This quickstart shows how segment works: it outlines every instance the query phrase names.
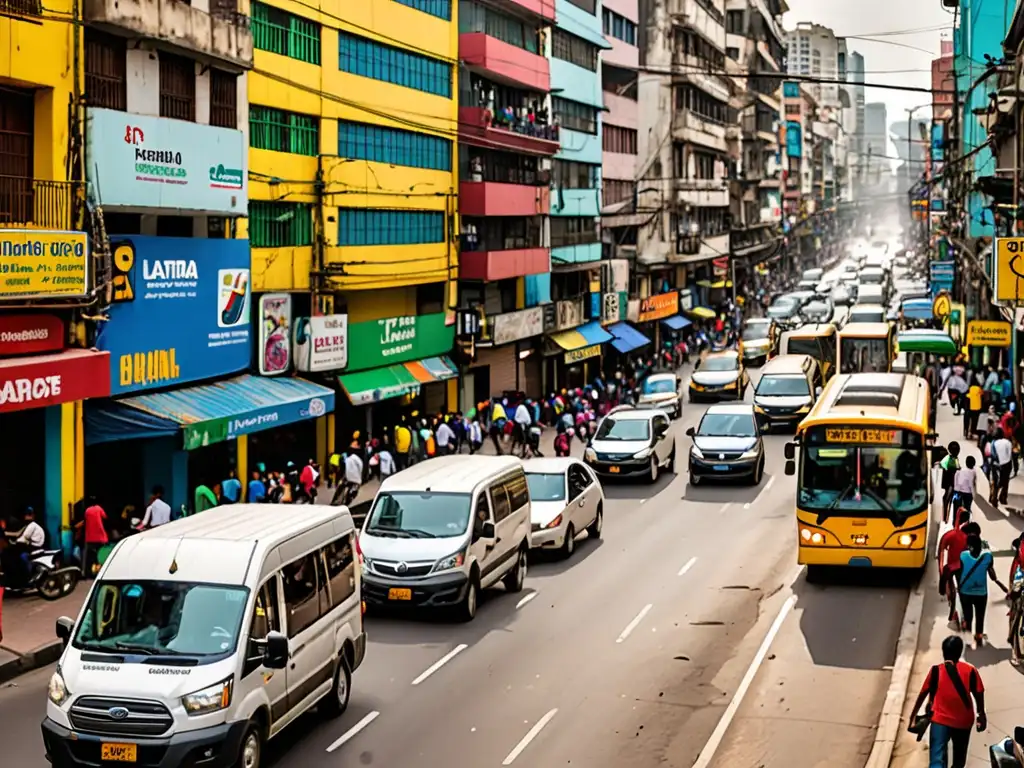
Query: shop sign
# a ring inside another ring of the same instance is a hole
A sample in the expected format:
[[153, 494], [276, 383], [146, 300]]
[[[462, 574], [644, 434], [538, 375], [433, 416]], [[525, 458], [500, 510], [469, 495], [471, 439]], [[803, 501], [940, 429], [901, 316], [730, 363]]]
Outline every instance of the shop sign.
[[238, 416], [213, 419], [186, 425], [183, 431], [183, 443], [185, 450], [192, 450], [245, 435], [321, 416], [334, 411], [334, 393], [330, 392], [307, 400], [294, 403], [284, 403], [254, 410]]
[[997, 302], [1015, 305], [1019, 304], [1024, 305], [1024, 237], [1004, 237], [995, 239], [993, 254], [994, 261], [993, 268], [994, 298]]
[[724, 279], [728, 276], [729, 270], [729, 256], [723, 256], [712, 259], [713, 273], [715, 278]]
[[454, 343], [454, 325], [447, 324], [447, 314], [442, 312], [428, 315], [393, 317], [359, 323], [348, 323], [348, 360], [347, 371], [352, 372], [447, 354], [451, 351]]
[[81, 232], [0, 229], [0, 299], [65, 298], [79, 298], [88, 295], [90, 286], [88, 234]]
[[694, 306], [694, 302], [692, 290], [687, 288], [679, 291], [679, 303], [681, 311], [688, 311], [692, 310]]
[[36, 354], [62, 350], [65, 344], [65, 328], [63, 320], [59, 316], [44, 314], [35, 315], [21, 314], [0, 315], [0, 358], [17, 355]]
[[948, 292], [942, 291], [934, 298], [932, 308], [932, 314], [934, 318], [943, 320], [951, 315], [951, 297]]
[[109, 397], [111, 389], [109, 354], [84, 350], [71, 350], [60, 354], [4, 360], [0, 362], [0, 413], [31, 409], [88, 399]]
[[579, 349], [565, 352], [564, 357], [565, 363], [569, 365], [588, 359], [600, 356], [601, 350], [601, 345], [593, 345]]
[[497, 346], [541, 335], [544, 331], [544, 308], [540, 307], [531, 308], [493, 316], [490, 321], [492, 325], [492, 342]]
[[584, 322], [584, 305], [582, 299], [573, 299], [571, 300], [561, 300], [556, 303], [557, 318], [556, 325], [556, 330], [566, 330], [576, 328]]
[[619, 322], [621, 317], [620, 293], [605, 293], [602, 297], [601, 323], [608, 324]]
[[344, 314], [298, 318], [295, 324], [294, 351], [296, 369], [303, 372], [318, 372], [342, 370], [346, 367], [348, 360], [348, 316]]
[[250, 322], [250, 252], [247, 240], [197, 238], [186, 241], [172, 237], [137, 236], [112, 242], [114, 270], [113, 302], [108, 311], [109, 320], [100, 324], [95, 346], [110, 353], [112, 393], [116, 395], [203, 380], [247, 370], [252, 362], [252, 336]]
[[972, 320], [967, 324], [967, 337], [966, 342], [967, 346], [1008, 347], [1012, 345], [1012, 328], [1011, 323], [1004, 321], [994, 321]]
[[247, 208], [247, 144], [241, 131], [187, 121], [156, 117], [99, 108], [88, 108], [86, 130], [87, 155], [90, 159], [90, 185], [104, 207], [152, 208], [243, 215]]
[[646, 322], [663, 319], [678, 313], [678, 291], [659, 294], [641, 300], [638, 318], [638, 322]]
[[555, 332], [557, 323], [557, 308], [555, 303], [551, 302], [542, 305], [543, 315], [543, 332], [546, 334]]
[[275, 376], [287, 372], [291, 366], [291, 353], [292, 297], [288, 294], [266, 294], [259, 298], [259, 314], [260, 320], [257, 358], [259, 374], [265, 376]]

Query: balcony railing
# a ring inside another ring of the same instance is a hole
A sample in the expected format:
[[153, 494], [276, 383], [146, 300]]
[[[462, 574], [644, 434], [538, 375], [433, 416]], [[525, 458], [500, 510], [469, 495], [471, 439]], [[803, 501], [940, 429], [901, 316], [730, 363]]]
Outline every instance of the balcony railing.
[[43, 7], [41, 0], [0, 0], [0, 15], [23, 16], [42, 16]]
[[24, 227], [67, 230], [71, 228], [74, 194], [76, 182], [40, 180], [13, 176], [0, 176], [0, 228]]

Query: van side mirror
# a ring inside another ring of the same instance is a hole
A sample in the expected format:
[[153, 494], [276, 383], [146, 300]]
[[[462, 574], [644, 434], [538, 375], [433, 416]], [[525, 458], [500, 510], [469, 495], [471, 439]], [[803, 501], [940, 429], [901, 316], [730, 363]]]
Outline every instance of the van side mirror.
[[691, 427], [687, 428], [685, 434], [691, 438], [695, 436], [695, 428], [691, 426]]
[[795, 475], [796, 466], [795, 465], [795, 460], [790, 459], [785, 462], [784, 470], [785, 476], [791, 476]]
[[289, 653], [289, 646], [287, 637], [282, 633], [275, 631], [270, 631], [265, 640], [263, 665], [270, 669], [283, 669], [287, 664]]
[[55, 636], [66, 645], [70, 641], [73, 628], [74, 628], [74, 620], [66, 616], [62, 616], [57, 619], [55, 623]]
[[795, 457], [795, 446], [793, 442], [787, 442], [784, 447], [784, 455], [786, 460], [793, 460]]
[[480, 538], [487, 539], [492, 539], [496, 538], [496, 533], [495, 524], [490, 521], [485, 521], [480, 528]]

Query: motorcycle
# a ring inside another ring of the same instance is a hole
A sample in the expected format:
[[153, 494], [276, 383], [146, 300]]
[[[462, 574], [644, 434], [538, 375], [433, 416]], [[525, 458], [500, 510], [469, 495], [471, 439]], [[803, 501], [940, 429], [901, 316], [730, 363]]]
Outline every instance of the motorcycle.
[[1024, 768], [1024, 726], [1016, 726], [1013, 736], [990, 746], [989, 752], [991, 768]]
[[31, 552], [29, 556], [29, 574], [27, 580], [19, 580], [20, 583], [12, 583], [12, 577], [3, 578], [5, 592], [10, 595], [28, 595], [34, 592], [44, 599], [50, 601], [58, 600], [74, 591], [83, 574], [77, 565], [65, 564], [63, 551], [59, 549], [52, 550], [40, 549]]

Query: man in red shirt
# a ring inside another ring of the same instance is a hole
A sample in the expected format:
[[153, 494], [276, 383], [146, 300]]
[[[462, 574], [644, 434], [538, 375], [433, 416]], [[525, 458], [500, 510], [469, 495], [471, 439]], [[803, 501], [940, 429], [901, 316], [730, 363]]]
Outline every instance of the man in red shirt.
[[88, 499], [89, 505], [84, 512], [83, 563], [85, 575], [90, 578], [94, 573], [94, 564], [99, 548], [109, 543], [109, 538], [104, 524], [107, 519], [105, 512], [93, 496]]
[[[961, 507], [958, 511], [955, 527], [945, 533], [940, 540], [938, 548], [940, 594], [944, 595], [949, 600], [949, 622], [959, 622], [959, 618], [956, 614], [956, 602], [954, 597], [957, 586], [955, 578], [961, 568], [960, 555], [967, 547], [967, 534], [962, 527], [970, 522], [970, 512]], [[954, 628], [960, 628], [958, 624]]]
[[[970, 664], [960, 660], [964, 647], [963, 640], [957, 636], [949, 636], [942, 643], [943, 664], [933, 666], [919, 694], [911, 713], [911, 724], [915, 720], [925, 700], [929, 701], [930, 724], [929, 737], [930, 768], [966, 768], [971, 727], [975, 724], [979, 732], [986, 730], [987, 720], [984, 704], [984, 687], [978, 670]], [[947, 744], [952, 743], [952, 763], [948, 762]]]

